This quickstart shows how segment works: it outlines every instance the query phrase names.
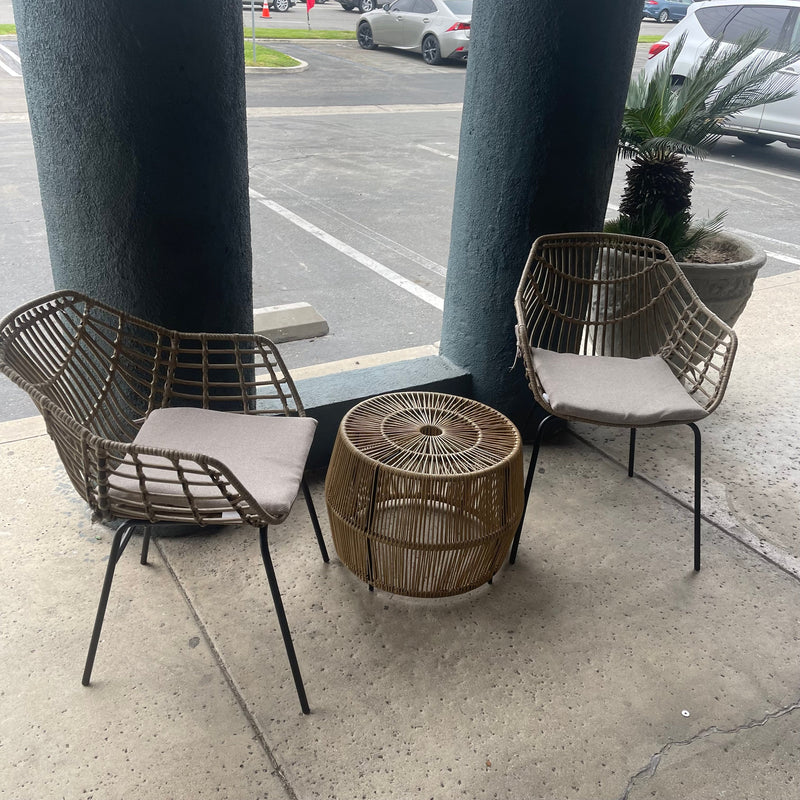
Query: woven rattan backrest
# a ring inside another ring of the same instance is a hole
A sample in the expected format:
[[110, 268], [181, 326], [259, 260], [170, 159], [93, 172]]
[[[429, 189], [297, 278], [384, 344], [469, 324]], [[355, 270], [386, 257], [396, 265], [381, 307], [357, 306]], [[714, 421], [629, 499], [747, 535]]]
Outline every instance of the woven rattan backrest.
[[533, 367], [529, 349], [538, 348], [589, 355], [636, 357], [659, 354], [668, 362], [689, 393], [709, 411], [721, 401], [737, 342], [733, 331], [703, 305], [666, 247], [657, 241], [635, 237], [588, 233], [542, 236], [534, 242], [516, 296], [519, 343], [530, 378]]
[[[77, 491], [101, 517], [124, 516], [143, 519], [217, 524], [222, 514], [232, 511], [253, 525], [273, 523], [237, 479], [211, 457], [130, 444], [147, 414], [154, 409], [178, 404], [253, 414], [304, 415], [294, 384], [271, 341], [251, 334], [180, 333], [156, 326], [74, 292], [57, 292], [25, 305], [0, 322], [0, 370], [28, 392], [41, 411], [66, 470]], [[124, 463], [140, 477], [141, 493], [113, 494], [115, 474]], [[180, 502], [168, 498], [158, 487], [179, 486]], [[216, 487], [217, 500], [208, 500], [208, 485]], [[203, 491], [203, 503], [196, 502], [195, 490]]]
[[303, 409], [279, 355], [268, 340], [256, 336], [200, 333], [184, 334], [156, 326], [72, 291], [51, 294], [12, 313], [0, 325], [0, 362], [5, 373], [33, 395], [35, 401], [39, 393], [91, 433], [114, 441], [131, 442], [143, 418], [154, 408], [172, 405], [190, 405], [249, 413], [299, 414]]

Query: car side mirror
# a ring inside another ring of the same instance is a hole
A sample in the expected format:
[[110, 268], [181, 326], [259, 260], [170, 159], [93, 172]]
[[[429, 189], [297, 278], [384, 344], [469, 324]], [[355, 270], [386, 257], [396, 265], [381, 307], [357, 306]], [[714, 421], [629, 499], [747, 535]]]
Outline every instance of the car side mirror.
[[389, 12], [390, 8], [390, 4], [388, 3], [384, 3], [382, 7], [385, 12]]

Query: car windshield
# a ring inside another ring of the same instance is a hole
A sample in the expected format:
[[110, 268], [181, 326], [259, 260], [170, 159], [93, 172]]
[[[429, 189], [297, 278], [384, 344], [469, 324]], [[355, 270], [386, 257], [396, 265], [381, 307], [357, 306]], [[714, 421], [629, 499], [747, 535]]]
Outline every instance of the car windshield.
[[454, 15], [461, 16], [471, 16], [472, 10], [473, 0], [445, 0], [445, 4]]

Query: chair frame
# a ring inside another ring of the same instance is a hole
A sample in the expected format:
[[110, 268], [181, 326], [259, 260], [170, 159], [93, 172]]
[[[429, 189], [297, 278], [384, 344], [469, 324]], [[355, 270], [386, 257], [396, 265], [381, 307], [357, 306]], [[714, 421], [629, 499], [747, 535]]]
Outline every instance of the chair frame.
[[[526, 510], [542, 439], [553, 418], [614, 427], [629, 427], [589, 418], [556, 414], [537, 375], [532, 352], [535, 348], [589, 356], [660, 356], [703, 411], [709, 415], [723, 399], [738, 342], [733, 330], [704, 305], [666, 247], [657, 240], [628, 236], [587, 232], [541, 236], [534, 242], [515, 297], [517, 345], [534, 398], [547, 414], [537, 427], [523, 495]], [[688, 424], [694, 435], [694, 570], [700, 570], [701, 484], [701, 433], [695, 422], [664, 421], [640, 427]], [[630, 426], [628, 475], [633, 477], [637, 427]], [[515, 563], [525, 512], [511, 547], [510, 563]]]
[[[273, 342], [257, 334], [184, 333], [158, 326], [74, 291], [58, 291], [28, 303], [0, 321], [0, 370], [30, 395], [40, 411], [73, 486], [90, 507], [96, 520], [122, 520], [114, 535], [82, 681], [88, 687], [115, 569], [136, 527], [145, 526], [140, 563], [146, 564], [152, 530], [161, 523], [213, 526], [244, 523], [259, 529], [261, 554], [302, 711], [310, 712], [268, 546], [268, 527], [284, 520], [263, 509], [227, 465], [205, 454], [175, 451], [132, 444], [135, 436], [150, 411], [182, 404], [252, 415], [306, 416], [293, 380]], [[305, 476], [301, 485], [323, 561], [330, 561]], [[115, 488], [115, 471], [123, 462], [139, 476], [139, 492]], [[219, 496], [208, 497], [209, 486], [217, 488]], [[196, 496], [201, 486], [206, 494], [201, 500]]]

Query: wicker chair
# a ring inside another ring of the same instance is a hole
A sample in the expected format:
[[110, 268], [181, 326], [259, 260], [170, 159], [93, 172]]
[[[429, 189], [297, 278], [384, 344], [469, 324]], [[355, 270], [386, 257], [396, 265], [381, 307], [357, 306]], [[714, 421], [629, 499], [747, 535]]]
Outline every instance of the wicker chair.
[[[695, 435], [694, 532], [694, 570], [700, 570], [701, 471], [701, 435], [696, 423], [716, 409], [724, 394], [737, 344], [735, 332], [703, 305], [666, 247], [658, 241], [633, 237], [587, 233], [544, 235], [534, 242], [516, 295], [517, 341], [533, 396], [548, 414], [538, 427], [526, 480], [524, 500], [527, 504], [543, 432], [552, 418], [630, 428], [628, 475], [633, 476], [636, 430], [641, 427], [687, 424]], [[509, 559], [515, 561], [522, 526], [520, 522]]]
[[141, 320], [74, 292], [56, 292], [19, 308], [0, 322], [0, 369], [31, 396], [42, 414], [73, 487], [101, 520], [121, 519], [113, 540], [82, 682], [88, 686], [115, 568], [136, 526], [144, 526], [141, 562], [146, 563], [152, 527], [158, 523], [217, 525], [246, 523], [259, 529], [262, 557], [302, 710], [308, 714], [308, 705], [268, 546], [268, 526], [283, 522], [302, 487], [323, 560], [329, 560], [303, 470], [317, 421], [307, 418], [291, 378], [275, 346], [266, 338], [251, 334], [178, 333]]

